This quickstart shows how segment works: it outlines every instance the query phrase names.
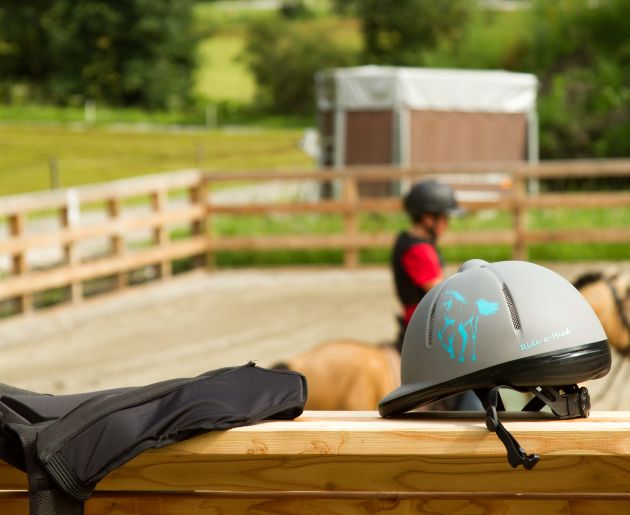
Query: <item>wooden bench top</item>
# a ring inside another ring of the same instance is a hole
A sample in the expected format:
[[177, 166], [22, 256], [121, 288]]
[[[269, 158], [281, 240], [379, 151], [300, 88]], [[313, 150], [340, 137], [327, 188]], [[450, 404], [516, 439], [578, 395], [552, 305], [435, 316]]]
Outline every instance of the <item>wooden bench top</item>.
[[[588, 419], [560, 420], [541, 414], [506, 414], [501, 419], [527, 452], [542, 456], [535, 470], [512, 469], [507, 462], [506, 451], [496, 435], [487, 431], [482, 414], [442, 413], [415, 413], [399, 419], [382, 419], [374, 412], [306, 412], [294, 421], [275, 421], [203, 435], [159, 449], [148, 450], [106, 477], [86, 505], [86, 514], [134, 514], [313, 513], [339, 514], [370, 513], [422, 513], [421, 507], [431, 513], [553, 513], [630, 513], [630, 412], [595, 412]], [[26, 513], [25, 475], [0, 461], [0, 514]]]

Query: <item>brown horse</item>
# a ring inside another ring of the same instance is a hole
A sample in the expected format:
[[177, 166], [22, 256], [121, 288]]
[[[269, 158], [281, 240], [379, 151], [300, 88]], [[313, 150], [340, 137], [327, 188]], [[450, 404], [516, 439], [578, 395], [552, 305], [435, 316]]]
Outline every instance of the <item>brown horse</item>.
[[306, 376], [308, 384], [308, 397], [306, 409], [315, 410], [375, 410], [379, 400], [400, 384], [400, 355], [393, 345], [382, 344], [378, 345], [351, 340], [325, 342], [276, 366], [276, 368], [287, 368], [298, 371]]
[[589, 303], [598, 317], [612, 347], [621, 353], [627, 353], [630, 349], [630, 271], [610, 271], [602, 273], [585, 273], [574, 282], [574, 286], [578, 289]]
[[602, 324], [611, 346], [612, 358], [612, 365], [609, 374], [600, 380], [589, 382], [588, 387], [590, 392], [593, 409], [600, 410], [630, 410], [630, 360], [627, 356], [630, 352], [630, 270], [618, 270], [601, 273], [590, 273], [582, 275], [574, 283], [594, 310]]

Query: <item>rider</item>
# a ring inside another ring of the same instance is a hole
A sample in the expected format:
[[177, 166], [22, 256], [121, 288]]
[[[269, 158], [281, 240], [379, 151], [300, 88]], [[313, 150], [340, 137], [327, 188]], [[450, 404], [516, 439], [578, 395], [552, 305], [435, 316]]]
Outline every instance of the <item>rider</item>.
[[438, 238], [447, 230], [449, 216], [460, 210], [453, 191], [448, 185], [434, 180], [426, 180], [414, 184], [404, 198], [403, 207], [411, 219], [411, 227], [398, 235], [393, 249], [391, 261], [397, 295], [403, 307], [403, 315], [399, 316], [400, 330], [396, 346], [401, 352], [405, 330], [418, 303], [431, 288], [443, 280], [443, 259], [436, 245]]

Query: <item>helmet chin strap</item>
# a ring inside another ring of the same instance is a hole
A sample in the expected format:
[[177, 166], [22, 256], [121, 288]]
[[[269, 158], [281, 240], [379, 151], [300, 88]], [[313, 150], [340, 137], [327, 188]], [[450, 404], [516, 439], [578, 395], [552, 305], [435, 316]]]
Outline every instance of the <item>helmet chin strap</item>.
[[514, 437], [505, 427], [498, 418], [497, 407], [503, 408], [502, 402], [499, 393], [501, 386], [498, 386], [486, 391], [484, 395], [480, 395], [480, 392], [476, 391], [486, 411], [486, 426], [490, 432], [495, 432], [503, 444], [507, 451], [507, 458], [510, 465], [515, 468], [522, 464], [528, 470], [532, 470], [541, 458], [535, 454], [527, 454]]
[[[586, 388], [575, 385], [557, 387], [549, 386], [528, 389], [534, 396], [523, 409], [523, 411], [538, 411], [546, 405], [550, 407], [554, 414], [563, 419], [587, 417], [590, 411], [590, 397]], [[488, 389], [474, 390], [486, 410], [486, 426], [490, 432], [495, 432], [507, 450], [507, 460], [514, 469], [520, 465], [529, 470], [533, 469], [540, 459], [537, 454], [527, 454], [514, 437], [499, 420], [497, 410], [505, 410], [499, 393], [500, 388], [512, 388], [504, 385]]]

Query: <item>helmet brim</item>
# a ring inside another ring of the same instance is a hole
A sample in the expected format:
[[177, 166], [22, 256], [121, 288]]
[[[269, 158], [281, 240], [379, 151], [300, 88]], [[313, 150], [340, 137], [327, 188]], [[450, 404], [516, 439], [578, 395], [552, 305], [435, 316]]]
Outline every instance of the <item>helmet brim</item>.
[[404, 384], [391, 392], [380, 401], [378, 406], [379, 414], [384, 417], [398, 415], [415, 408], [472, 389], [505, 385], [516, 389], [545, 386], [572, 384], [602, 377], [609, 371], [611, 364], [610, 348], [607, 340], [602, 340], [567, 350], [555, 351], [508, 362], [492, 367], [484, 369], [438, 384], [429, 381]]
[[464, 391], [460, 385], [452, 385], [443, 389], [436, 385], [427, 383], [425, 384], [414, 383], [400, 386], [385, 397], [379, 402], [378, 409], [380, 415], [384, 417], [400, 414], [418, 407], [450, 396]]

